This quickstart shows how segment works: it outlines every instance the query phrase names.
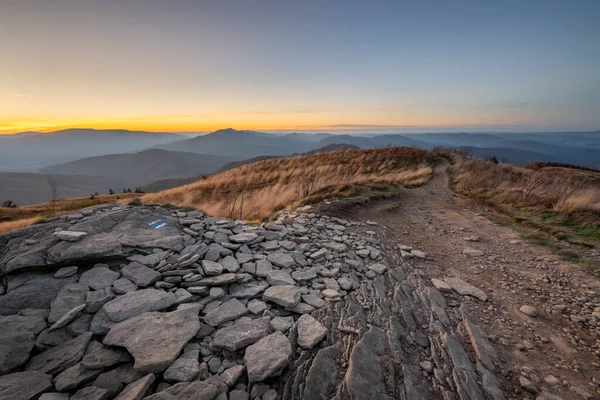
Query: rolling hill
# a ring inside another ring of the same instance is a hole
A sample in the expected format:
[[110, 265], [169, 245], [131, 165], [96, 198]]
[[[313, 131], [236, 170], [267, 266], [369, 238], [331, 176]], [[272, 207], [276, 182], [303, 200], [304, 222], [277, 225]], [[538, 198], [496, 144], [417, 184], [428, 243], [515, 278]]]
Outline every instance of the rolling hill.
[[86, 158], [63, 164], [51, 166], [45, 169], [44, 172], [56, 174], [72, 174], [100, 176], [110, 179], [122, 180], [129, 187], [137, 187], [145, 185], [155, 180], [188, 177], [211, 173], [222, 166], [236, 159], [232, 157], [228, 157], [162, 150], [158, 149], [152, 149], [136, 153], [126, 154], [116, 154]]
[[127, 183], [122, 180], [96, 176], [82, 175], [45, 174], [37, 173], [22, 173], [0, 172], [0, 203], [9, 200], [14, 201], [18, 206], [25, 205], [36, 204], [53, 200], [52, 185], [56, 188], [56, 199], [64, 199], [76, 197], [87, 196], [94, 193], [107, 194], [110, 187], [116, 192], [121, 192], [123, 188], [127, 188]]

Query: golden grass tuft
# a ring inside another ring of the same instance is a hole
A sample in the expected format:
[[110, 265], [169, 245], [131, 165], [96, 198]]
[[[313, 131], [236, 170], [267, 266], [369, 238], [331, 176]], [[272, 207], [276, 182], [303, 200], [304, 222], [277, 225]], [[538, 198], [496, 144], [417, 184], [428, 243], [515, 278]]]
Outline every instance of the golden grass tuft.
[[366, 190], [386, 190], [403, 185], [420, 185], [431, 177], [434, 158], [428, 151], [414, 148], [395, 147], [380, 149], [335, 151], [291, 157], [271, 159], [245, 165], [207, 178], [185, 186], [143, 196], [142, 200], [147, 203], [169, 204], [198, 208], [213, 216], [245, 219], [250, 220], [260, 220], [272, 213], [279, 210], [319, 201], [327, 198], [352, 196]]

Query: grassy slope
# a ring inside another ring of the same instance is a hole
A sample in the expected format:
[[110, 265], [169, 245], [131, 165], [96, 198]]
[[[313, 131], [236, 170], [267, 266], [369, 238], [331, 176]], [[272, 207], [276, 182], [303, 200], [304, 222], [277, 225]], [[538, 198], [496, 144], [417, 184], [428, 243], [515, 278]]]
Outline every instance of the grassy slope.
[[[596, 273], [600, 273], [600, 263], [589, 255], [587, 249], [600, 247], [600, 172], [564, 166], [548, 165], [539, 165], [514, 166], [500, 165], [487, 161], [466, 159], [458, 155], [449, 171], [450, 179], [453, 190], [473, 198], [497, 211], [494, 221], [515, 227], [524, 239], [548, 247], [563, 259], [578, 262], [588, 267]], [[527, 191], [537, 185], [534, 190]]]
[[362, 196], [380, 196], [402, 186], [420, 184], [430, 178], [435, 157], [428, 152], [420, 149], [396, 147], [391, 148], [364, 150], [346, 150], [272, 159], [261, 161], [233, 169], [186, 186], [144, 196], [143, 201], [153, 203], [162, 203], [199, 208], [212, 215], [255, 220], [260, 220], [272, 213], [287, 207], [318, 202], [328, 198]]

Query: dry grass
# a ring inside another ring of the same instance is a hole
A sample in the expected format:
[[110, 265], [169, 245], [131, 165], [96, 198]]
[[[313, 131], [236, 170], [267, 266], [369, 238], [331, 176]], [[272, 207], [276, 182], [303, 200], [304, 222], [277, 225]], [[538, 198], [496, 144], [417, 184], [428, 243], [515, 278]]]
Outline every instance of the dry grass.
[[366, 150], [347, 150], [265, 160], [239, 167], [185, 186], [146, 195], [142, 198], [143, 202], [194, 207], [213, 215], [252, 220], [261, 220], [273, 212], [303, 204], [314, 203], [328, 198], [353, 196], [365, 191], [388, 191], [403, 185], [418, 185], [427, 181], [431, 176], [434, 157], [425, 150], [397, 147], [393, 148]]
[[541, 229], [560, 237], [572, 235], [585, 240], [596, 242], [600, 241], [600, 171], [572, 167], [567, 165], [547, 164], [529, 164], [520, 166], [495, 163], [454, 154], [452, 170], [452, 179], [456, 190], [464, 194], [480, 199], [513, 217], [516, 222], [525, 223], [537, 229]]
[[96, 205], [114, 202], [118, 202], [135, 197], [139, 197], [141, 195], [133, 193], [129, 194], [100, 195], [93, 198], [85, 197], [60, 200], [32, 205], [13, 208], [0, 208], [0, 234], [25, 227], [44, 220], [51, 219], [61, 214]]

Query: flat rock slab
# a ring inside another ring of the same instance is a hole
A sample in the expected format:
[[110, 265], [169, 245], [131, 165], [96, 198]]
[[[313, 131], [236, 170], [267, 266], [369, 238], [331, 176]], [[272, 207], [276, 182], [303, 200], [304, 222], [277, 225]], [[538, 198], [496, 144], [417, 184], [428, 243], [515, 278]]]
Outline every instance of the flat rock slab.
[[63, 230], [64, 231], [59, 231], [54, 233], [54, 236], [59, 239], [62, 240], [70, 242], [76, 242], [84, 238], [84, 237], [88, 235], [86, 232], [75, 231], [71, 231]]
[[121, 274], [127, 278], [139, 287], [144, 288], [148, 287], [161, 278], [161, 274], [137, 262], [133, 262], [121, 269]]
[[215, 276], [209, 277], [202, 279], [197, 282], [199, 286], [219, 286], [229, 284], [237, 281], [238, 277], [232, 273], [228, 273]]
[[270, 318], [266, 317], [258, 319], [252, 319], [243, 317], [235, 323], [220, 330], [213, 334], [213, 341], [210, 346], [217, 348], [222, 348], [232, 352], [243, 348], [254, 343], [268, 335]]
[[149, 374], [127, 385], [119, 395], [114, 400], [137, 400], [142, 399], [148, 390], [155, 380], [155, 374]]
[[292, 348], [286, 336], [280, 332], [275, 332], [252, 345], [247, 348], [245, 352], [244, 361], [247, 368], [248, 379], [250, 383], [259, 382], [278, 373], [289, 364], [289, 360], [292, 353]]
[[46, 322], [42, 316], [6, 316], [0, 318], [0, 326], [2, 327], [0, 331], [0, 375], [5, 374], [26, 363], [34, 346], [36, 336], [46, 328]]
[[326, 335], [329, 330], [317, 320], [308, 314], [304, 314], [297, 320], [297, 328], [298, 336], [297, 341], [300, 346], [305, 349], [310, 349], [320, 342]]
[[245, 305], [238, 300], [234, 298], [219, 306], [205, 315], [204, 320], [208, 325], [216, 327], [225, 322], [233, 320], [245, 315], [249, 312]]
[[451, 286], [442, 280], [434, 278], [431, 278], [431, 282], [434, 287], [441, 292], [451, 293], [453, 290]]
[[100, 369], [110, 367], [117, 364], [131, 361], [131, 356], [124, 350], [117, 348], [108, 348], [96, 341], [92, 341], [89, 345], [87, 351], [82, 360], [81, 363], [86, 369]]
[[13, 400], [28, 400], [37, 399], [40, 394], [51, 389], [52, 388], [51, 375], [33, 371], [27, 371], [25, 372], [18, 372], [6, 375], [0, 377], [0, 399]]
[[272, 253], [267, 256], [267, 260], [273, 264], [279, 267], [284, 268], [289, 268], [296, 265], [294, 258], [290, 254], [284, 253]]
[[138, 315], [148, 312], [161, 310], [169, 307], [174, 304], [177, 300], [176, 296], [172, 293], [156, 289], [145, 289], [127, 293], [112, 300], [104, 305], [102, 309], [108, 318], [115, 322], [120, 322]]
[[78, 363], [82, 358], [92, 337], [92, 333], [88, 332], [75, 338], [65, 342], [33, 357], [24, 369], [27, 371], [37, 371], [50, 374], [55, 375]]
[[482, 301], [487, 301], [488, 297], [482, 290], [466, 282], [459, 278], [445, 278], [444, 281], [456, 292], [461, 295], [468, 295], [476, 298]]
[[54, 301], [52, 301], [50, 309], [51, 309], [48, 319], [49, 323], [53, 324], [74, 308], [85, 304], [86, 297], [89, 290], [88, 285], [78, 284], [74, 284], [65, 285], [60, 291]]
[[118, 279], [120, 275], [119, 272], [113, 271], [108, 268], [108, 266], [99, 264], [95, 266], [91, 269], [83, 273], [80, 278], [79, 281], [80, 284], [86, 285], [95, 290], [107, 288], [111, 286], [114, 281]]
[[279, 285], [270, 287], [264, 292], [263, 299], [265, 301], [270, 301], [274, 303], [278, 304], [284, 307], [293, 307], [297, 305], [300, 301], [301, 295], [301, 291], [299, 287], [290, 285]]
[[233, 242], [243, 244], [251, 242], [257, 239], [258, 235], [255, 233], [242, 233], [238, 234], [229, 236], [229, 239]]
[[200, 305], [191, 305], [180, 310], [166, 313], [155, 312], [145, 313], [119, 323], [112, 327], [102, 342], [106, 345], [125, 347], [133, 356], [135, 360], [134, 368], [140, 371], [158, 373], [164, 371], [177, 357], [183, 348], [196, 334], [200, 327], [199, 314]]

